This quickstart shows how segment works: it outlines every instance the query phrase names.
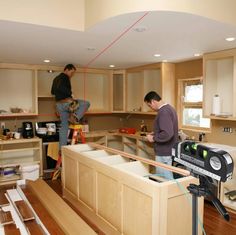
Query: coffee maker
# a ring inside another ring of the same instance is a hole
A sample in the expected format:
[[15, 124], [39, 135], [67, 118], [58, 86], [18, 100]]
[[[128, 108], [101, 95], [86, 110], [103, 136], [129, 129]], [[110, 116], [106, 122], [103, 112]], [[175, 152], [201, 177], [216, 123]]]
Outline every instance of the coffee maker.
[[34, 136], [33, 131], [33, 127], [32, 122], [23, 122], [22, 133], [23, 138], [33, 138]]

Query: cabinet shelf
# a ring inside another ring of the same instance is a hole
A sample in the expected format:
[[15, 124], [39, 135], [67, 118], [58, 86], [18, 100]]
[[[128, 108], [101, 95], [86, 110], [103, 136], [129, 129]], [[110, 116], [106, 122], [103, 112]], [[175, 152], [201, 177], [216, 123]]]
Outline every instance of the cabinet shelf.
[[21, 175], [14, 175], [12, 176], [6, 176], [8, 177], [4, 176], [0, 176], [0, 185], [9, 184], [15, 183], [18, 179], [19, 181], [21, 177], [19, 176]]
[[4, 159], [0, 159], [0, 167], [9, 167], [17, 165], [29, 165], [29, 163], [32, 164], [32, 165], [37, 163], [38, 165], [40, 162], [40, 160], [33, 160], [34, 157], [28, 157], [21, 156], [12, 158]]
[[38, 114], [36, 113], [9, 113], [5, 114], [0, 114], [0, 117], [6, 118], [11, 117], [17, 117], [32, 116], [38, 116]]
[[207, 116], [204, 116], [204, 117], [216, 120], [226, 120], [235, 121], [236, 119], [236, 117], [228, 116], [220, 116], [211, 115]]
[[32, 150], [34, 151], [35, 150], [39, 150], [39, 147], [32, 147], [34, 148], [30, 147], [28, 148], [14, 149], [1, 150], [0, 154], [0, 158], [1, 158], [1, 154], [8, 153], [21, 152], [24, 151], [22, 152]]

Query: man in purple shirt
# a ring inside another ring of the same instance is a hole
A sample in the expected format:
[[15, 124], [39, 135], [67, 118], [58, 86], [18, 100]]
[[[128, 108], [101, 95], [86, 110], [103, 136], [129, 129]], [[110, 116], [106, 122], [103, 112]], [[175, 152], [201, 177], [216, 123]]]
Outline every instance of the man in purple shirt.
[[[176, 112], [174, 108], [170, 105], [164, 102], [156, 92], [152, 91], [145, 95], [144, 101], [152, 110], [157, 111], [157, 115], [156, 115], [153, 128], [153, 132], [147, 135], [147, 140], [154, 144], [154, 149], [156, 157], [156, 161], [170, 165], [172, 165], [172, 148], [178, 140], [178, 120]], [[160, 167], [156, 167], [156, 173], [159, 174], [165, 178], [169, 179], [173, 179], [173, 175], [171, 171], [164, 169]]]

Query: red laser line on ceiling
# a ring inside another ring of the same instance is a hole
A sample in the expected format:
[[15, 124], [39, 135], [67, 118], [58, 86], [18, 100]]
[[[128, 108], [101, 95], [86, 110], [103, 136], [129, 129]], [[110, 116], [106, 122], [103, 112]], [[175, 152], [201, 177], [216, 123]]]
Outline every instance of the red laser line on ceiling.
[[87, 71], [87, 68], [103, 54], [109, 49], [118, 41], [126, 34], [138, 23], [147, 15], [150, 13], [148, 12], [144, 12], [146, 13], [142, 15], [142, 16], [126, 29], [118, 36], [107, 46], [103, 49], [92, 59], [84, 66], [84, 102], [85, 100], [86, 95], [85, 97], [86, 86], [85, 83]]
[[110, 48], [111, 48], [111, 46], [115, 44], [119, 39], [127, 33], [138, 23], [150, 12], [147, 12], [143, 15], [135, 22], [130, 26], [123, 32], [117, 37], [107, 46], [103, 49], [92, 59], [85, 65], [85, 68], [87, 68], [99, 57]]

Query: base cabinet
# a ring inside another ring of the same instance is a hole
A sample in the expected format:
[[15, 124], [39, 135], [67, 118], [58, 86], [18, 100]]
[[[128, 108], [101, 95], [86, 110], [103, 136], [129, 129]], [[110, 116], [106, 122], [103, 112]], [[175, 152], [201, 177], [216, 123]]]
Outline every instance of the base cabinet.
[[7, 184], [15, 183], [15, 182], [23, 177], [23, 172], [21, 172], [21, 169], [38, 164], [39, 166], [39, 175], [42, 175], [42, 140], [39, 138], [34, 138], [30, 139], [8, 140], [0, 140], [0, 168], [1, 172], [0, 179], [0, 185]]
[[[151, 180], [147, 177], [150, 173], [148, 164], [140, 161], [131, 160], [122, 154], [119, 154], [110, 148], [101, 147], [97, 148], [90, 144], [83, 144], [79, 145], [62, 147], [63, 160], [62, 169], [63, 193], [65, 198], [71, 202], [74, 206], [83, 205], [85, 213], [90, 213], [90, 219], [98, 226], [108, 226], [114, 230], [113, 234], [142, 235], [177, 235], [175, 234], [187, 235], [191, 234], [192, 225], [191, 216], [192, 211], [188, 193], [186, 193], [186, 187], [191, 183], [198, 181], [194, 178], [189, 176], [170, 181], [164, 181], [160, 183]], [[203, 216], [203, 199], [200, 197], [198, 207], [201, 220]], [[199, 225], [199, 230], [198, 235], [203, 234]]]

